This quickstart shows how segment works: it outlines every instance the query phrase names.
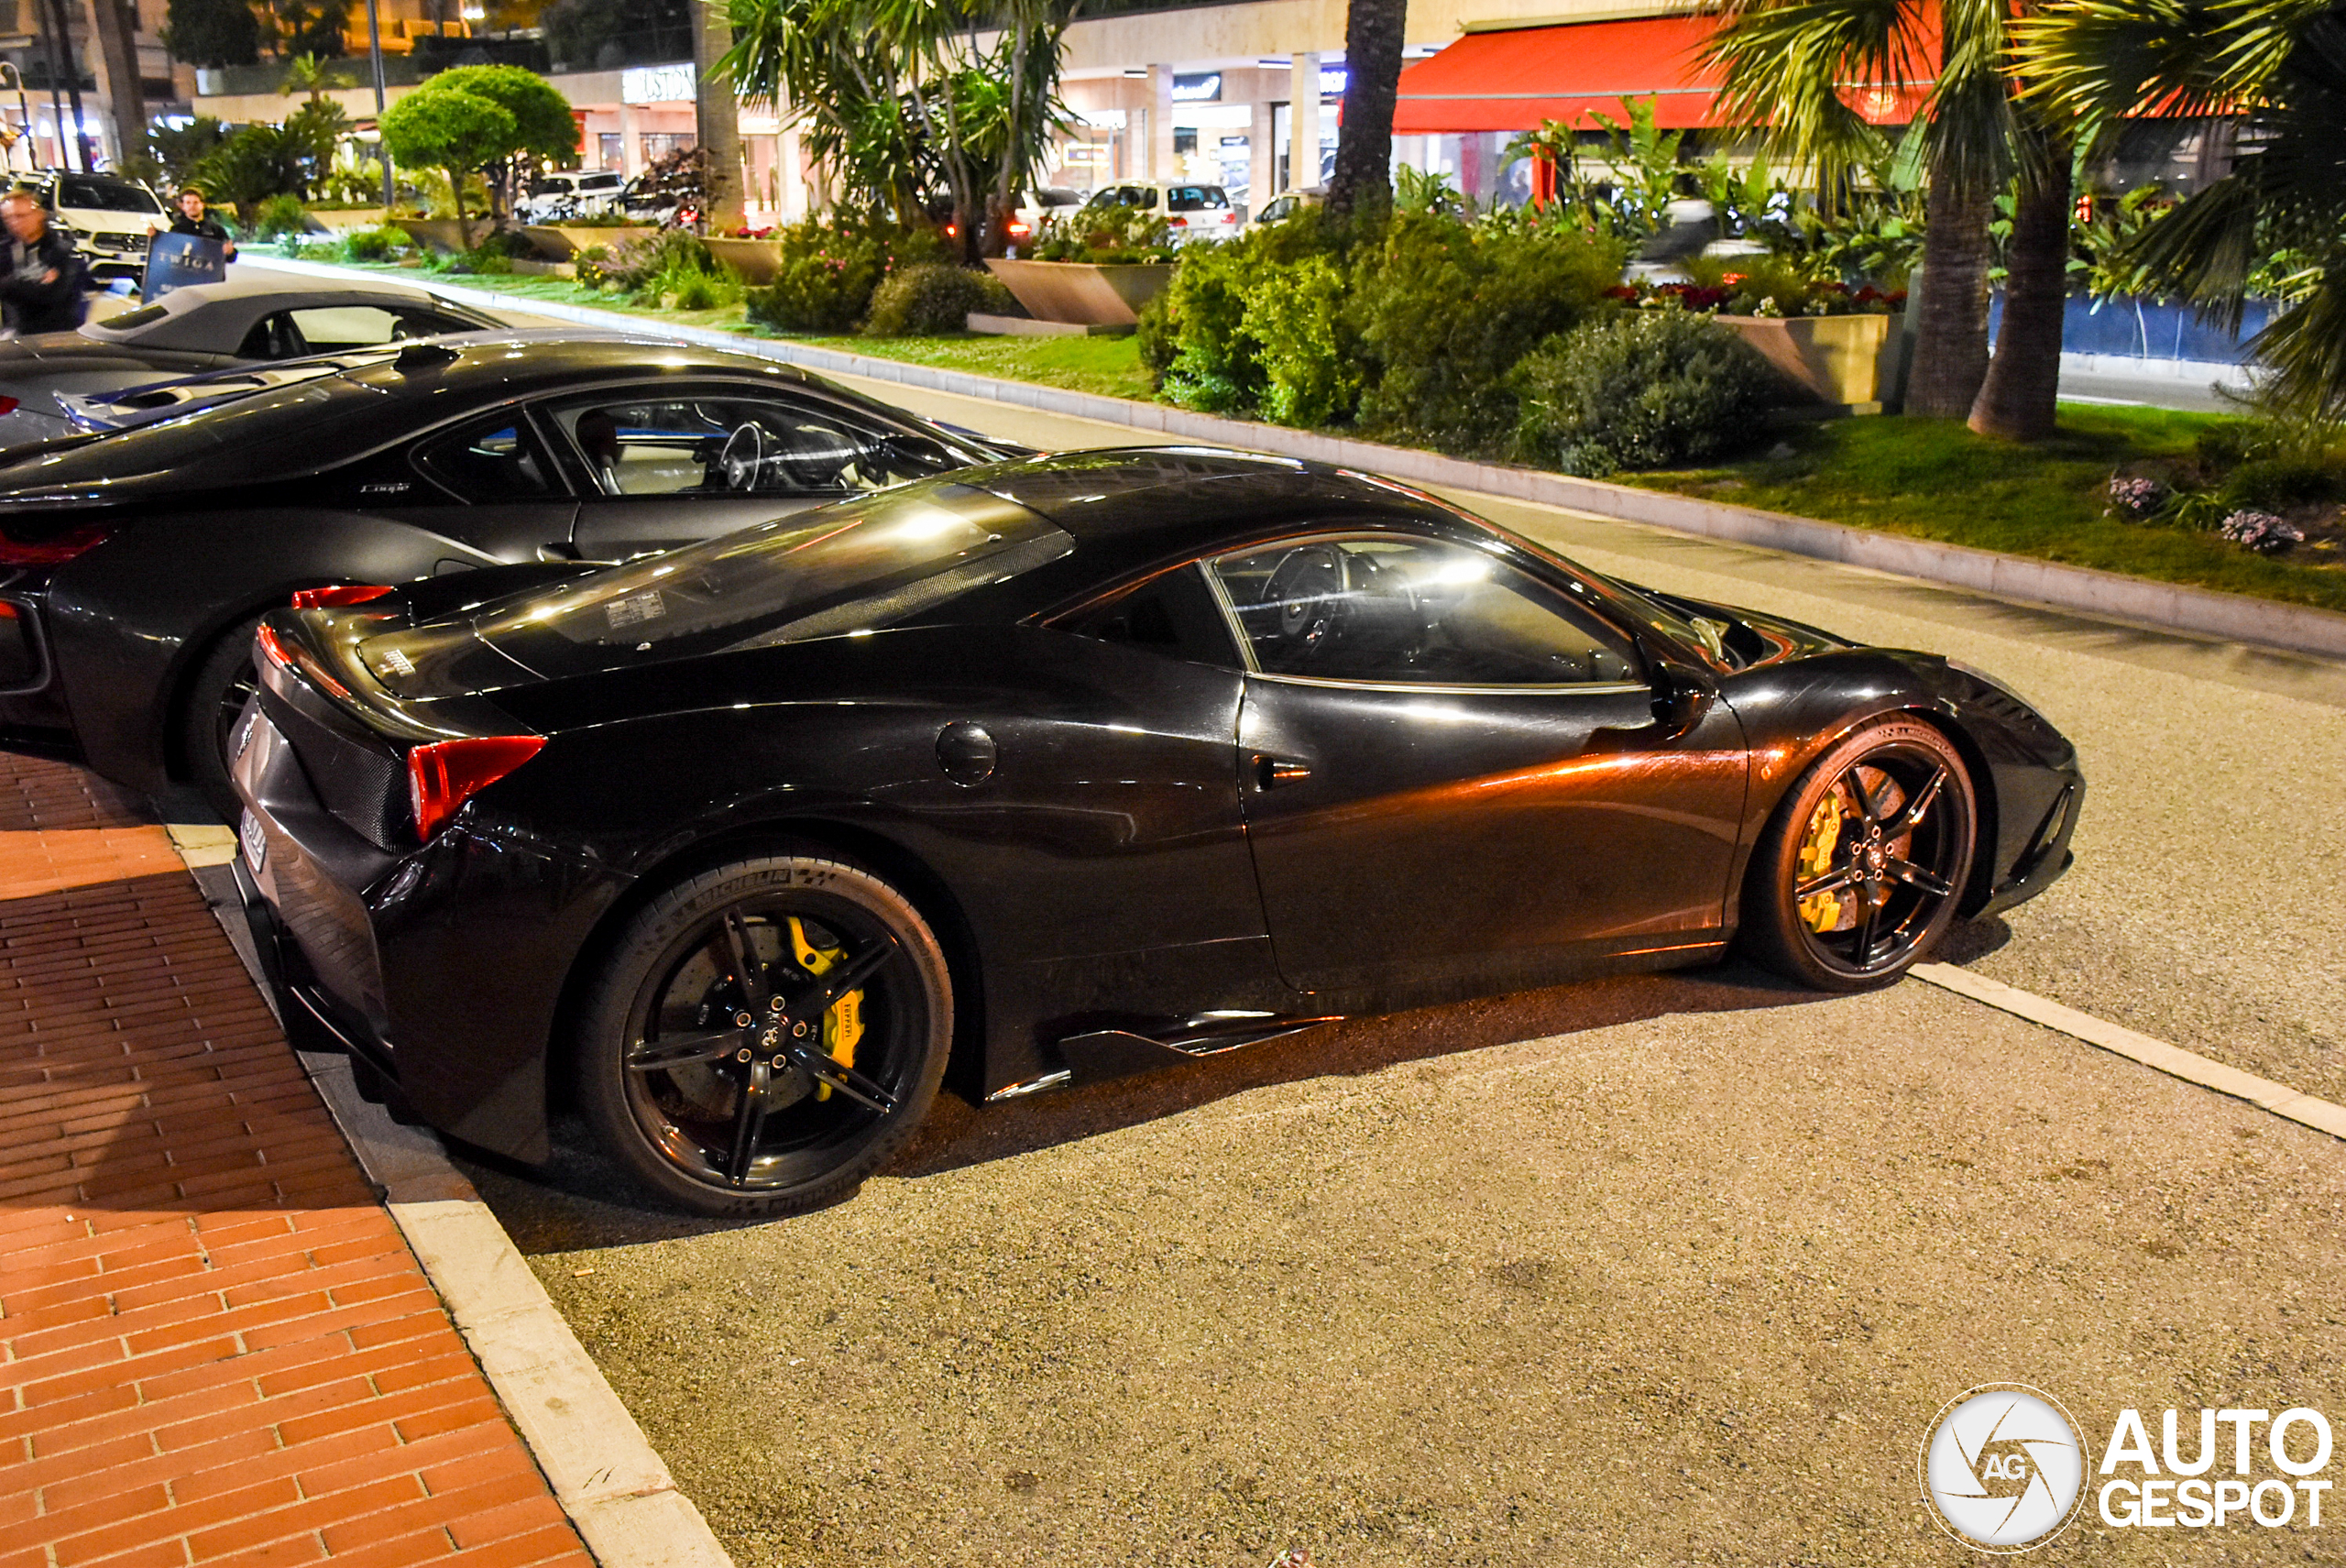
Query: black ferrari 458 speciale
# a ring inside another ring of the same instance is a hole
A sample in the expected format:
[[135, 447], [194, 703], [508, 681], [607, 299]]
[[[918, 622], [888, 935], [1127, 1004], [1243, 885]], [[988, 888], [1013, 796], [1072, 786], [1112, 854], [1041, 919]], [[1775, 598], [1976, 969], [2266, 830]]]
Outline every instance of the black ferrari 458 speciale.
[[957, 1084], [991, 1100], [1221, 1050], [1332, 1017], [1617, 970], [1703, 963], [1734, 944], [1814, 987], [1857, 990], [1897, 978], [1956, 920], [2028, 899], [2063, 872], [2084, 785], [2072, 745], [2002, 685], [1934, 655], [1857, 645], [1796, 623], [1609, 581], [1444, 503], [1371, 476], [1277, 458], [1168, 447], [978, 466], [485, 601], [455, 577], [350, 607], [276, 612], [258, 635], [261, 684], [233, 740], [247, 902], [288, 1018], [349, 1048], [367, 1082], [462, 1140], [528, 1160], [547, 1155], [549, 1096], [571, 1097], [616, 1158], [669, 1201], [709, 1213], [786, 1212], [843, 1195], [903, 1146], [956, 1058]]

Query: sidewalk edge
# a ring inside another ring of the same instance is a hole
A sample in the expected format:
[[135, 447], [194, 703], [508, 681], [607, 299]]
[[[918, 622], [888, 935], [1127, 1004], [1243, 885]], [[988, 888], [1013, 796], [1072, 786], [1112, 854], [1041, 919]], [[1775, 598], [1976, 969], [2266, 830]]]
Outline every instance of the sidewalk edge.
[[[1409, 482], [1468, 489], [1867, 568], [2035, 605], [2181, 632], [2329, 657], [2346, 657], [2346, 614], [1932, 541], [1594, 480], [1194, 412], [1175, 408], [680, 324], [432, 280], [418, 285], [477, 306], [522, 312], [597, 328], [648, 334], [755, 353], [806, 367], [1133, 428], [1157, 434], [1371, 469]], [[270, 258], [263, 265], [323, 276], [351, 276], [338, 266]]]
[[494, 1215], [426, 1130], [400, 1125], [356, 1092], [346, 1058], [302, 1052], [301, 1061], [438, 1293], [565, 1511], [600, 1568], [735, 1568], [729, 1557], [556, 1309]]

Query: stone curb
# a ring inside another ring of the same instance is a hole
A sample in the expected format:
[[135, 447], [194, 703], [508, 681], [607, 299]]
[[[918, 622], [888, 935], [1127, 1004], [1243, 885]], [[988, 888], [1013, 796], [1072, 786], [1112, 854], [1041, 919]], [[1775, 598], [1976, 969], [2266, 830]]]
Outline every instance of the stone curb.
[[[2046, 607], [2183, 632], [2331, 657], [2346, 657], [2346, 614], [2177, 585], [1608, 483], [1200, 413], [1174, 408], [690, 326], [433, 281], [428, 286], [454, 300], [488, 309], [523, 312], [582, 325], [751, 352], [805, 367], [1129, 427], [1156, 435], [1365, 468], [1412, 483], [1477, 491], [1854, 565]], [[270, 260], [263, 265], [327, 276], [351, 275], [331, 265]]]
[[[428, 1129], [402, 1124], [358, 1093], [346, 1056], [296, 1051], [299, 1061], [435, 1290], [565, 1515], [599, 1568], [736, 1568], [729, 1557], [558, 1310], [498, 1220]], [[236, 953], [272, 1007], [224, 855], [214, 858], [213, 838], [230, 829], [181, 826], [170, 829]]]

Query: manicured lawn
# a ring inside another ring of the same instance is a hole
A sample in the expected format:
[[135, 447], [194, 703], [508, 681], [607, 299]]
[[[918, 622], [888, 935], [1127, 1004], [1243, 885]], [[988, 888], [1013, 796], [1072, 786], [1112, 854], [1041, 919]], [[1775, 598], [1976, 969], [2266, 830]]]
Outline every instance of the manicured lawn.
[[[2337, 547], [2309, 545], [2280, 557], [2262, 557], [2211, 534], [2119, 521], [2105, 512], [2106, 485], [2113, 472], [2137, 463], [2187, 457], [2199, 433], [2231, 416], [2075, 404], [2063, 406], [2061, 434], [2045, 444], [2024, 445], [1977, 437], [1957, 422], [1875, 417], [1843, 420], [1790, 429], [1766, 454], [1706, 469], [1619, 476], [1621, 482], [1853, 525], [2195, 586], [2346, 610], [2346, 563]], [[1133, 337], [874, 339], [850, 335], [792, 336], [809, 345], [1126, 399], [1148, 400], [1153, 391]], [[659, 311], [564, 280], [510, 275], [444, 275], [451, 284], [772, 338], [784, 335], [748, 325], [739, 305], [704, 312]], [[442, 276], [405, 269], [419, 283]], [[361, 270], [400, 273], [388, 265]]]
[[2039, 445], [2024, 445], [1977, 437], [1957, 422], [1880, 417], [1847, 419], [1795, 430], [1768, 455], [1710, 469], [1621, 476], [1625, 482], [1796, 515], [2212, 588], [2346, 609], [2346, 565], [2337, 550], [2301, 549], [2291, 555], [2264, 558], [2211, 534], [2122, 522], [2105, 514], [2106, 481], [2121, 465], [2188, 455], [2198, 433], [2230, 416], [2071, 404], [2062, 406], [2060, 436]]

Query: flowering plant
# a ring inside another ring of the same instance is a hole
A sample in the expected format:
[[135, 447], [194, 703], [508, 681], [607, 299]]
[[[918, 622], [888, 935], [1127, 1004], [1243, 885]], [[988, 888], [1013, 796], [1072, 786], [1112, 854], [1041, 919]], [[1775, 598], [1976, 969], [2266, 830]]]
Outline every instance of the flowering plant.
[[2163, 510], [2171, 493], [2167, 486], [2155, 478], [2112, 476], [2108, 489], [2110, 510], [2122, 518], [2137, 521], [2148, 520]]
[[2277, 554], [2306, 540], [2303, 532], [2275, 514], [2252, 510], [2240, 510], [2232, 512], [2224, 519], [2218, 531], [2221, 537], [2264, 554]]

